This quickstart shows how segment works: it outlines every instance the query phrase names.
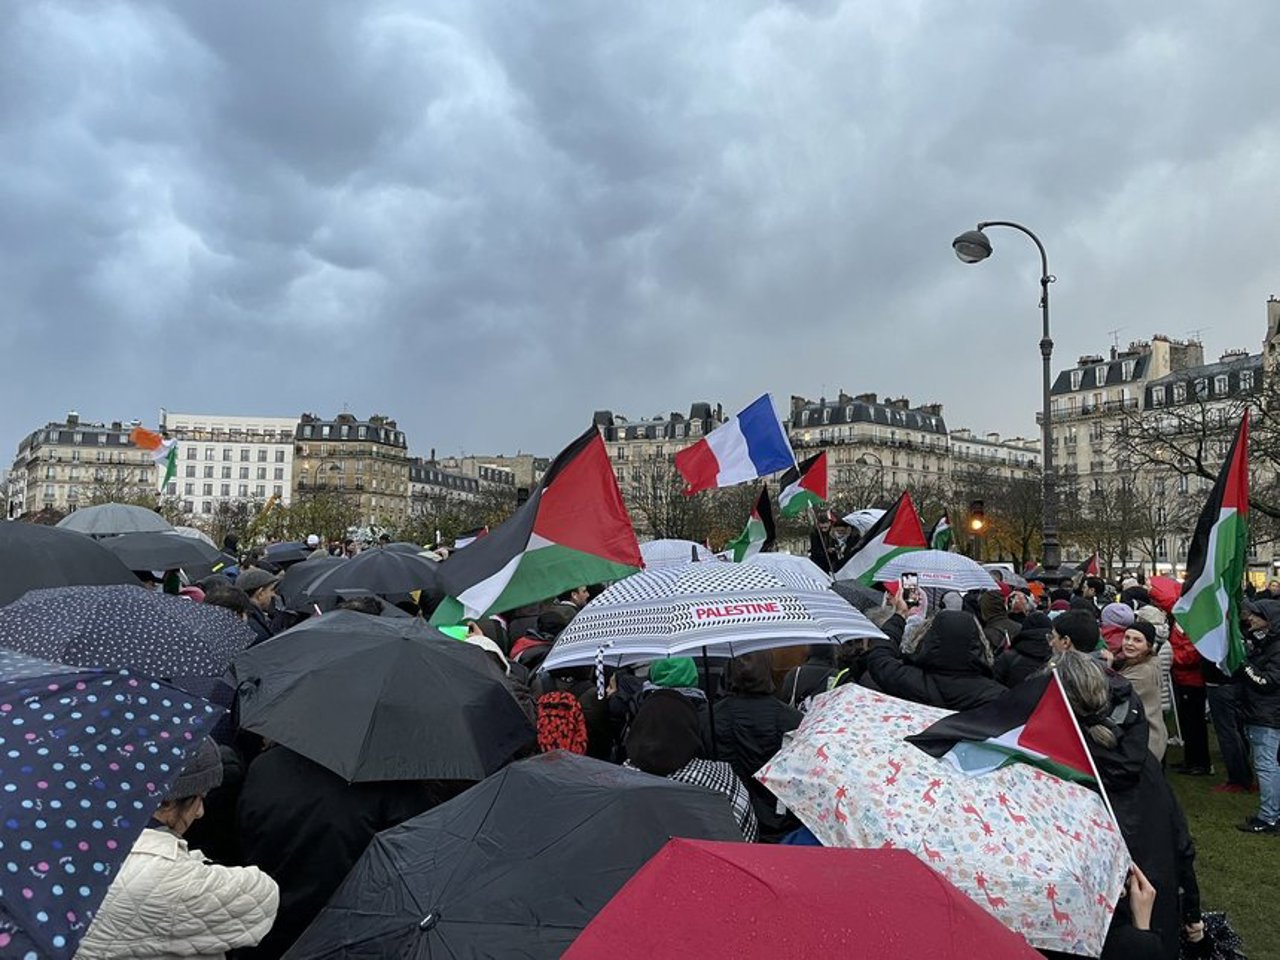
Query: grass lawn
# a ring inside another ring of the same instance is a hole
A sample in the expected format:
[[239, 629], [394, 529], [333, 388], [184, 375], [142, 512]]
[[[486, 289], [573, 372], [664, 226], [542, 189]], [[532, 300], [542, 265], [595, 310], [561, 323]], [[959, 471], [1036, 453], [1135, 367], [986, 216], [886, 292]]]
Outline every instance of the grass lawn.
[[[1169, 772], [1170, 781], [1184, 808], [1198, 852], [1197, 874], [1202, 894], [1202, 909], [1225, 911], [1244, 942], [1243, 948], [1250, 960], [1280, 960], [1280, 836], [1250, 836], [1236, 831], [1235, 825], [1257, 811], [1257, 794], [1235, 795], [1214, 793], [1211, 788], [1224, 781], [1222, 761], [1216, 755], [1216, 741], [1211, 729], [1210, 736], [1217, 775], [1210, 777], [1188, 777]], [[1181, 762], [1181, 748], [1170, 748], [1168, 766]]]

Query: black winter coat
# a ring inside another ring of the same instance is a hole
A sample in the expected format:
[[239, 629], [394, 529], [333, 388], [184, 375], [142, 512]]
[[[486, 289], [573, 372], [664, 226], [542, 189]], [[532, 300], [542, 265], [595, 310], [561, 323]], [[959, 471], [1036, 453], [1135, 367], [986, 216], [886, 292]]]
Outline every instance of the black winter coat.
[[976, 620], [968, 613], [945, 610], [937, 614], [911, 660], [905, 662], [891, 643], [883, 641], [874, 642], [867, 655], [867, 672], [877, 689], [891, 696], [952, 710], [962, 710], [984, 705], [997, 697], [1007, 689], [993, 678], [982, 654], [983, 638]]
[[[1086, 740], [1116, 814], [1122, 835], [1136, 863], [1159, 893], [1154, 906], [1151, 929], [1161, 937], [1165, 960], [1175, 960], [1179, 956], [1181, 925], [1200, 919], [1200, 895], [1194, 868], [1195, 849], [1182, 810], [1157, 761], [1147, 748], [1148, 730], [1142, 706], [1126, 679], [1110, 674], [1112, 693], [1111, 725], [1119, 740], [1114, 748], [1105, 748], [1086, 735]], [[1114, 924], [1130, 922], [1126, 902], [1122, 898]]]
[[762, 833], [767, 836], [783, 830], [788, 819], [777, 814], [777, 798], [754, 778], [754, 774], [774, 756], [782, 746], [784, 734], [798, 728], [804, 714], [768, 694], [732, 694], [713, 706], [716, 760], [728, 762], [748, 789]]
[[1263, 639], [1255, 641], [1255, 650], [1249, 657], [1245, 667], [1239, 674], [1242, 685], [1242, 719], [1247, 724], [1280, 729], [1280, 601], [1258, 601], [1257, 605], [1268, 619], [1270, 629]]
[[237, 953], [237, 957], [260, 959], [280, 957], [314, 919], [360, 857], [375, 834], [427, 810], [464, 786], [434, 794], [426, 784], [406, 782], [348, 783], [338, 775], [284, 747], [275, 745], [256, 757], [249, 767], [238, 803], [238, 820], [243, 862], [260, 867], [280, 885], [280, 906], [274, 926], [258, 947]]
[[995, 679], [1009, 687], [1015, 686], [1041, 670], [1051, 657], [1052, 651], [1048, 642], [1048, 632], [1050, 621], [1042, 614], [1032, 614], [1013, 642], [1012, 648], [998, 657], [993, 668]]

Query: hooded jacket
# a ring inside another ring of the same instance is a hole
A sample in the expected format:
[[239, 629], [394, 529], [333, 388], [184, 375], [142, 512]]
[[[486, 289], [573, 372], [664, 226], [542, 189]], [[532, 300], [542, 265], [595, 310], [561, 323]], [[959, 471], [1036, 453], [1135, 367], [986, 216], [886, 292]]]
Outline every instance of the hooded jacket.
[[167, 829], [143, 829], [115, 878], [76, 955], [81, 960], [147, 957], [153, 960], [193, 956], [222, 957], [228, 950], [256, 945], [272, 927], [279, 901], [278, 885], [258, 867], [227, 867], [208, 863], [199, 851], [190, 850], [186, 842]]
[[[1161, 894], [1156, 898], [1150, 929], [1161, 937], [1166, 960], [1177, 960], [1180, 950], [1180, 931], [1183, 923], [1200, 919], [1200, 895], [1194, 868], [1195, 849], [1181, 808], [1153, 754], [1148, 750], [1148, 728], [1141, 704], [1126, 679], [1110, 673], [1111, 705], [1108, 721], [1117, 737], [1116, 747], [1103, 747], [1086, 734], [1086, 741], [1114, 809], [1121, 833], [1137, 865]], [[1117, 911], [1128, 910], [1123, 899]]]
[[979, 598], [980, 619], [983, 625], [983, 631], [993, 655], [998, 655], [1007, 650], [1021, 631], [1022, 625], [1010, 617], [1007, 610], [1005, 597], [998, 591], [985, 591]]
[[1246, 724], [1280, 729], [1280, 601], [1262, 600], [1255, 605], [1268, 620], [1268, 629], [1265, 636], [1254, 640], [1254, 649], [1241, 672], [1243, 700], [1242, 705], [1243, 720]]
[[1043, 669], [1053, 653], [1047, 641], [1053, 622], [1043, 613], [1030, 613], [1024, 622], [1021, 630], [1013, 642], [1012, 648], [998, 657], [993, 668], [995, 680], [1009, 687], [1015, 686]]
[[891, 696], [953, 710], [967, 709], [988, 703], [1006, 690], [1005, 686], [992, 678], [984, 656], [984, 644], [981, 629], [971, 615], [963, 612], [943, 610], [937, 614], [911, 660], [904, 661], [889, 641], [876, 641], [867, 654], [867, 673], [879, 690]]

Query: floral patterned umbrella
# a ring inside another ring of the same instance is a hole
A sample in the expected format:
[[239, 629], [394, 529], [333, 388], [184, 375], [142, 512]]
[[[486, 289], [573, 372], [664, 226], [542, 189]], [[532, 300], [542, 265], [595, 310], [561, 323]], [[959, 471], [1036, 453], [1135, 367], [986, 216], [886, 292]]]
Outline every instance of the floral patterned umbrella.
[[818, 699], [790, 744], [755, 775], [827, 846], [906, 849], [917, 856], [1037, 948], [1098, 957], [1130, 864], [1129, 853], [1098, 794], [1024, 764], [1014, 764], [982, 777], [968, 777], [903, 740], [950, 713], [848, 685]]

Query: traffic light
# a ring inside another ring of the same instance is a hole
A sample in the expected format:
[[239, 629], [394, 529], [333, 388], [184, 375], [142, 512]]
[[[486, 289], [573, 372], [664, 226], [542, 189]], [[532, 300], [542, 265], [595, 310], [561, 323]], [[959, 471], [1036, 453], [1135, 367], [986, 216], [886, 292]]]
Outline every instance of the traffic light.
[[970, 532], [976, 535], [984, 534], [987, 526], [985, 516], [984, 501], [980, 499], [970, 501], [969, 510], [969, 519], [968, 523]]

